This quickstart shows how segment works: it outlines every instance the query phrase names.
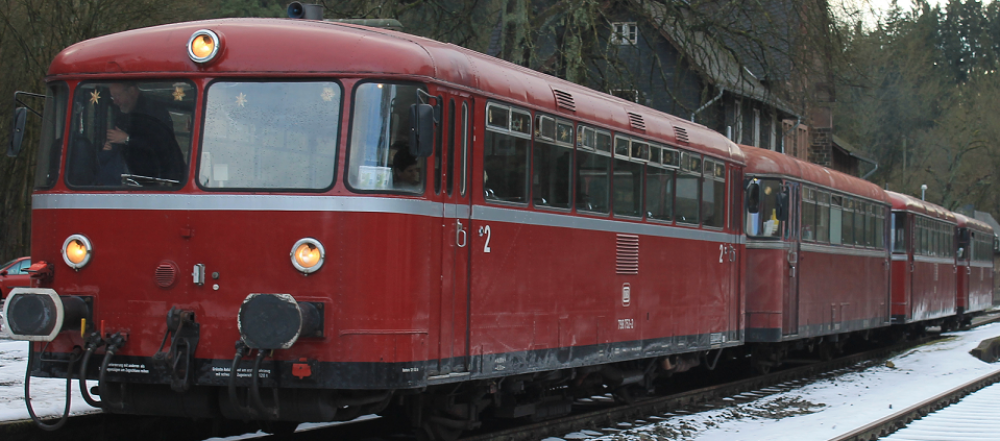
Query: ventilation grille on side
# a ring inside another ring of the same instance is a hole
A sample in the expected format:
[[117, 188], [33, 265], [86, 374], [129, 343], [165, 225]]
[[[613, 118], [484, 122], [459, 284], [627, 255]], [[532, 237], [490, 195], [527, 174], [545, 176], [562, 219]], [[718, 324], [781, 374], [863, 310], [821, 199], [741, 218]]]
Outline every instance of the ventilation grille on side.
[[575, 112], [575, 101], [573, 97], [570, 93], [555, 89], [553, 90], [558, 107]]
[[688, 135], [685, 128], [675, 126], [675, 133], [677, 141], [682, 143], [689, 144], [689, 140]]
[[645, 125], [643, 117], [641, 115], [630, 112], [628, 112], [630, 123], [632, 128], [638, 130], [645, 131]]
[[167, 288], [173, 285], [176, 279], [177, 267], [171, 263], [162, 263], [155, 269], [155, 280], [157, 285], [163, 288]]
[[629, 274], [634, 275], [638, 274], [639, 268], [639, 236], [635, 235], [622, 234], [618, 234], [616, 245], [616, 274]]

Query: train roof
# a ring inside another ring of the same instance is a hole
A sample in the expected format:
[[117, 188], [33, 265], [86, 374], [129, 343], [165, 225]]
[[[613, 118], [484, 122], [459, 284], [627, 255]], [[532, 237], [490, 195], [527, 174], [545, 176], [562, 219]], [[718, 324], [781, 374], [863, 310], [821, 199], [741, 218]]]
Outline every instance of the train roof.
[[948, 221], [953, 223], [957, 222], [956, 214], [938, 205], [907, 195], [890, 191], [886, 191], [892, 203], [893, 210], [901, 210], [914, 213], [927, 215], [927, 216]]
[[988, 232], [992, 235], [993, 231], [992, 227], [988, 224], [984, 222], [974, 218], [969, 217], [959, 213], [954, 213], [959, 228], [960, 227], [964, 227], [971, 228], [983, 231]]
[[[721, 134], [698, 124], [464, 48], [400, 32], [342, 23], [285, 19], [220, 19], [164, 25], [127, 31], [80, 42], [61, 51], [49, 66], [49, 77], [121, 74], [150, 77], [164, 74], [245, 76], [342, 74], [360, 77], [374, 76], [416, 79], [433, 79], [454, 86], [478, 91], [488, 96], [526, 105], [565, 117], [603, 125], [619, 132], [665, 142], [742, 163], [744, 159], [739, 148]], [[210, 29], [220, 36], [220, 53], [208, 65], [198, 65], [187, 57], [187, 43], [192, 34], [201, 29]]]
[[889, 200], [883, 190], [871, 182], [818, 165], [806, 162], [778, 152], [765, 149], [741, 145], [747, 160], [746, 174], [751, 175], [772, 175], [807, 182], [835, 190], [883, 202], [888, 204]]

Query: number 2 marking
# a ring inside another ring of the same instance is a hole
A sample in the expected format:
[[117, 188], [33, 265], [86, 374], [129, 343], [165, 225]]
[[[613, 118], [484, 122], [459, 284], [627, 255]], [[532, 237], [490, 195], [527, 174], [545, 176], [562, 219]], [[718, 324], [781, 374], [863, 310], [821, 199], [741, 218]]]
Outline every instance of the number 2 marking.
[[491, 249], [489, 245], [491, 237], [491, 230], [489, 225], [484, 226], [484, 232], [486, 236], [486, 241], [484, 247], [484, 253], [490, 253]]
[[720, 252], [719, 263], [723, 263], [724, 249], [724, 245], [720, 244]]

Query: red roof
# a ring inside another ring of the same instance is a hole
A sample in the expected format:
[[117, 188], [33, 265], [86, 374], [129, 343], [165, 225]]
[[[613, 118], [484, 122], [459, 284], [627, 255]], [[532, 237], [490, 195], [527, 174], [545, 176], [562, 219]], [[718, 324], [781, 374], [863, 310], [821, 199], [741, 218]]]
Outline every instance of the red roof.
[[993, 235], [993, 230], [990, 225], [977, 219], [966, 216], [959, 213], [954, 213], [959, 228], [960, 227], [966, 227], [988, 232]]
[[810, 183], [830, 189], [888, 203], [889, 199], [881, 188], [871, 182], [814, 164], [803, 161], [781, 153], [765, 149], [748, 146], [741, 146], [747, 158], [746, 175], [768, 175], [791, 179]]
[[[738, 162], [744, 161], [740, 149], [722, 135], [698, 124], [593, 90], [467, 49], [404, 33], [341, 23], [283, 19], [223, 19], [165, 25], [122, 32], [80, 42], [62, 51], [49, 66], [50, 77], [118, 74], [149, 77], [176, 76], [234, 76], [274, 77], [280, 75], [320, 76], [327, 75], [408, 79], [426, 81], [432, 78], [456, 88], [474, 90], [489, 96], [582, 121], [603, 125], [616, 131], [667, 142]], [[211, 29], [221, 37], [220, 52], [216, 59], [206, 65], [198, 65], [188, 58], [186, 48], [190, 36], [199, 29]], [[576, 112], [561, 109], [557, 106], [554, 89], [571, 94], [576, 106]], [[641, 116], [645, 131], [631, 129], [629, 113]], [[689, 143], [677, 142], [675, 126], [686, 130]]]
[[938, 205], [907, 195], [890, 191], [886, 191], [890, 198], [893, 210], [899, 210], [926, 215], [930, 217], [945, 220], [953, 223], [957, 222], [956, 214]]

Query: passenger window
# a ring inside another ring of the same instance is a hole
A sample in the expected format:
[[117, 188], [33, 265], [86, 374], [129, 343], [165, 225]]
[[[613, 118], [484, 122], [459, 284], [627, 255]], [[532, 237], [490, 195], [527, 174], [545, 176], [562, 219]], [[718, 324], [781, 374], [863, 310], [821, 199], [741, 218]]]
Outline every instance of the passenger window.
[[875, 206], [876, 212], [877, 213], [875, 229], [875, 244], [876, 248], [880, 249], [884, 249], [884, 237], [885, 227], [884, 223], [885, 213], [885, 208], [880, 206]]
[[462, 147], [461, 170], [461, 182], [460, 195], [465, 197], [467, 186], [467, 166], [468, 144], [469, 111], [467, 103], [462, 103], [462, 130]]
[[865, 232], [864, 228], [866, 223], [865, 218], [866, 208], [866, 204], [859, 201], [855, 201], [854, 242], [855, 245], [861, 247], [865, 246]]
[[676, 202], [676, 221], [691, 224], [699, 224], [700, 204], [700, 197], [699, 193], [700, 187], [701, 158], [700, 155], [686, 152], [681, 152], [681, 172], [677, 175]]
[[570, 208], [573, 151], [572, 136], [572, 122], [558, 121], [551, 117], [540, 115], [536, 119], [535, 140], [533, 154], [533, 170], [532, 183], [534, 204], [538, 206], [560, 208]]
[[575, 180], [577, 188], [576, 204], [578, 210], [599, 213], [609, 213], [609, 180], [611, 161], [610, 153], [611, 139], [610, 133], [605, 131], [599, 131], [593, 128], [580, 125], [578, 129], [576, 165], [576, 173]]
[[[781, 233], [781, 221], [777, 218], [778, 200], [782, 186], [782, 181], [775, 179], [755, 179], [758, 183], [760, 190], [758, 209], [758, 213], [747, 213], [745, 231], [748, 236], [780, 238]], [[706, 176], [706, 180], [710, 179]]]
[[866, 220], [866, 247], [876, 247], [876, 238], [875, 240], [877, 224], [876, 217], [876, 212], [877, 206], [873, 204], [866, 204], [867, 209], [866, 211], [867, 215]]
[[641, 217], [643, 164], [649, 155], [648, 145], [643, 143], [645, 147], [642, 151], [637, 147], [635, 153], [641, 154], [641, 157], [631, 158], [633, 141], [625, 137], [616, 137], [613, 190], [614, 194], [613, 210], [615, 215], [624, 216]]
[[651, 162], [647, 168], [646, 177], [646, 215], [648, 219], [671, 221], [673, 217], [674, 191], [674, 179], [676, 166], [669, 162], [663, 164], [663, 160], [677, 155], [676, 151], [654, 147], [652, 151], [652, 157], [660, 159], [655, 162]]
[[[705, 226], [718, 227], [724, 227], [725, 211], [725, 164], [712, 160], [704, 160], [704, 176], [702, 192], [702, 217]], [[780, 188], [775, 190], [775, 198], [780, 192]], [[775, 214], [774, 222], [778, 222], [775, 209]]]
[[844, 197], [843, 200], [843, 207], [842, 226], [841, 230], [842, 240], [844, 245], [853, 246], [855, 242], [854, 239], [854, 202], [852, 199]]
[[907, 251], [906, 218], [905, 213], [899, 212], [894, 212], [892, 215], [892, 251], [895, 253], [906, 253]]
[[487, 105], [487, 130], [484, 143], [484, 197], [488, 200], [505, 202], [526, 203], [528, 195], [527, 179], [528, 175], [531, 126], [530, 114], [525, 111], [493, 103]]
[[802, 230], [801, 235], [803, 240], [815, 241], [816, 221], [816, 213], [815, 190], [807, 187], [803, 187], [802, 194], [802, 211], [801, 215], [802, 219]]
[[825, 192], [817, 192], [817, 203], [818, 207], [817, 218], [817, 241], [824, 243], [829, 243], [830, 226], [829, 228], [830, 210], [829, 204], [830, 200], [830, 194]]
[[842, 196], [835, 195], [831, 196], [830, 219], [831, 230], [830, 237], [830, 243], [839, 245], [843, 243], [842, 239], [843, 235], [842, 225], [843, 219], [843, 202], [844, 198]]

